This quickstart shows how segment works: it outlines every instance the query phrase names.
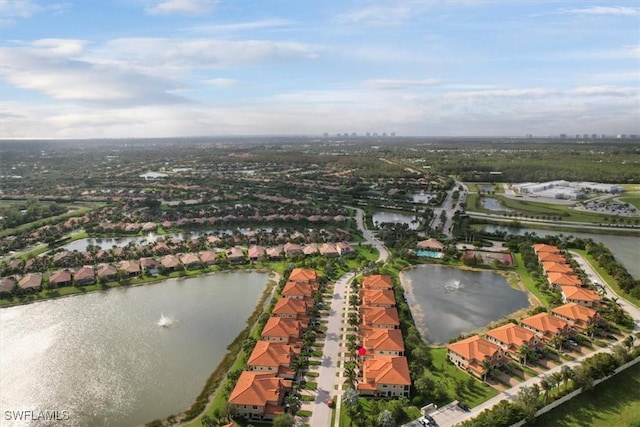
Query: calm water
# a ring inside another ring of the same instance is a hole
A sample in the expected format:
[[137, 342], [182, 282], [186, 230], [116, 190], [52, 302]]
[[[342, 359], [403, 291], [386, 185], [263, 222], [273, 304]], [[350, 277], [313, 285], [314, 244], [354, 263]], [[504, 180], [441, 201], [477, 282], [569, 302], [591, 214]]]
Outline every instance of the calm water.
[[504, 211], [502, 212], [510, 211], [510, 209], [505, 208], [497, 199], [491, 198], [483, 198], [482, 201], [483, 207], [488, 210], [495, 211]]
[[392, 223], [397, 223], [408, 224], [410, 229], [416, 229], [419, 224], [411, 222], [417, 217], [411, 215], [395, 213], [387, 212], [377, 212], [373, 214], [372, 220], [374, 224], [379, 223], [387, 222]]
[[527, 293], [513, 289], [501, 275], [488, 271], [466, 271], [451, 267], [435, 265], [422, 265], [401, 274], [401, 278], [417, 327], [429, 343], [445, 343], [461, 333], [471, 332], [518, 310], [529, 306]]
[[514, 228], [491, 225], [487, 225], [483, 227], [487, 232], [504, 231], [510, 234], [522, 235], [527, 232], [531, 233], [535, 232], [538, 236], [557, 235], [572, 236], [585, 239], [590, 238], [596, 242], [600, 242], [606, 245], [612, 252], [617, 260], [621, 262], [632, 276], [637, 279], [640, 278], [640, 235], [633, 236], [607, 235], [573, 232], [571, 231], [559, 231], [525, 228]]
[[[198, 277], [185, 280], [170, 280], [159, 284], [97, 292], [0, 310], [0, 406], [3, 416], [2, 425], [28, 425], [24, 423], [12, 424], [4, 419], [4, 410], [69, 410], [71, 419], [55, 426], [128, 426], [141, 424], [185, 410], [194, 402], [209, 376], [223, 358], [226, 348], [244, 327], [266, 285], [268, 275], [261, 273], [230, 273]], [[166, 329], [157, 324], [162, 314], [172, 320], [172, 326]]]

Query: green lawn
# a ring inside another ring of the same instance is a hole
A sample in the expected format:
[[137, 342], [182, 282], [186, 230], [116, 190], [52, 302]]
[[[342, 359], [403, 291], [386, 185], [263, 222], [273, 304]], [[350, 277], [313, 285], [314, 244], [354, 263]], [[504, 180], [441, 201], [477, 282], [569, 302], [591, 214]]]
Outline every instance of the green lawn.
[[526, 287], [531, 293], [537, 297], [541, 304], [545, 306], [549, 306], [549, 301], [548, 303], [547, 297], [541, 290], [536, 287], [535, 282], [524, 265], [521, 254], [517, 253], [512, 255], [514, 255], [516, 263], [515, 270], [522, 280]]
[[[450, 388], [449, 393], [451, 396], [455, 395], [454, 384], [455, 380], [467, 381], [470, 377], [475, 378], [457, 368], [451, 363], [447, 361], [446, 353], [447, 351], [445, 347], [441, 348], [432, 348], [430, 352], [432, 356], [435, 369], [431, 372], [438, 378], [453, 380], [447, 382]], [[474, 407], [497, 395], [499, 393], [494, 389], [478, 380], [476, 380], [472, 391], [466, 389], [462, 396], [462, 400], [470, 406]]]
[[629, 194], [624, 196], [618, 197], [618, 198], [621, 202], [628, 203], [636, 207], [636, 208], [640, 209], [640, 196], [639, 194], [635, 194], [633, 195]]
[[593, 390], [582, 394], [537, 419], [533, 426], [586, 427], [640, 426], [640, 363], [632, 367], [595, 387]]

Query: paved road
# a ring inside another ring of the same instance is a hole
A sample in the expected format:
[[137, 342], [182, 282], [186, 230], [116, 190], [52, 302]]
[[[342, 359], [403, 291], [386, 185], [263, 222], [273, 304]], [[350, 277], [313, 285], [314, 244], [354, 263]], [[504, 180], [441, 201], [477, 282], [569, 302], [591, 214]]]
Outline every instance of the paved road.
[[604, 287], [606, 296], [610, 298], [617, 298], [617, 302], [622, 308], [628, 312], [635, 322], [634, 330], [640, 330], [640, 308], [628, 301], [624, 299], [610, 288], [607, 283], [596, 271], [586, 259], [576, 252], [570, 251], [572, 256], [587, 275], [593, 284], [596, 282], [605, 286]]
[[362, 232], [363, 236], [367, 242], [369, 244], [376, 248], [379, 252], [378, 262], [386, 262], [389, 256], [389, 252], [379, 240], [374, 236], [373, 232], [369, 231], [366, 227], [364, 223], [364, 213], [362, 209], [354, 207], [348, 207], [356, 210], [356, 221], [358, 229]]
[[331, 419], [331, 410], [326, 403], [328, 399], [338, 394], [339, 390], [335, 389], [338, 368], [337, 365], [339, 354], [343, 323], [343, 314], [348, 305], [348, 301], [345, 297], [349, 282], [354, 277], [355, 273], [347, 273], [338, 280], [335, 284], [328, 319], [326, 337], [323, 352], [323, 356], [317, 379], [318, 386], [317, 391], [317, 395], [312, 407], [312, 415], [310, 421], [310, 427], [326, 427], [330, 425]]

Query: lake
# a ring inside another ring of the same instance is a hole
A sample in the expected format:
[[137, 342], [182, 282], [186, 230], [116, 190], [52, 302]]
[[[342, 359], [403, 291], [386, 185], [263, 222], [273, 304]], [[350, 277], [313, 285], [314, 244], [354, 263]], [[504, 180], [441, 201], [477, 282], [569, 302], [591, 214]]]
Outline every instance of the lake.
[[485, 225], [484, 228], [487, 232], [504, 231], [510, 234], [523, 235], [527, 232], [531, 233], [535, 233], [539, 236], [544, 237], [548, 235], [557, 235], [572, 236], [586, 239], [590, 238], [596, 242], [600, 242], [606, 245], [614, 255], [617, 260], [621, 262], [632, 276], [637, 279], [640, 278], [640, 235], [633, 236], [611, 235], [597, 234], [574, 232], [568, 230], [564, 231], [545, 230], [541, 229], [523, 228], [518, 228], [490, 225]]
[[497, 199], [491, 198], [482, 198], [482, 204], [485, 209], [493, 211], [499, 211], [506, 212], [511, 210], [509, 209], [504, 207]]
[[527, 293], [512, 288], [504, 277], [492, 271], [471, 271], [439, 265], [421, 265], [401, 273], [401, 281], [417, 327], [423, 337], [431, 344], [443, 344], [462, 333], [469, 333], [519, 310], [529, 306]]
[[[211, 275], [128, 288], [121, 288], [0, 309], [0, 407], [4, 410], [69, 410], [69, 420], [55, 425], [76, 426], [130, 426], [149, 422], [187, 409], [202, 390], [207, 379], [224, 357], [227, 347], [244, 327], [266, 287], [269, 275], [262, 273], [240, 273], [236, 272]], [[159, 327], [160, 316], [167, 318], [170, 327]], [[2, 425], [25, 425], [4, 420]]]
[[403, 214], [387, 212], [381, 212], [377, 212], [373, 214], [372, 219], [374, 224], [378, 223], [379, 224], [384, 222], [393, 223], [397, 223], [408, 224], [410, 229], [415, 229], [418, 227], [418, 223], [411, 223], [416, 217], [412, 215]]

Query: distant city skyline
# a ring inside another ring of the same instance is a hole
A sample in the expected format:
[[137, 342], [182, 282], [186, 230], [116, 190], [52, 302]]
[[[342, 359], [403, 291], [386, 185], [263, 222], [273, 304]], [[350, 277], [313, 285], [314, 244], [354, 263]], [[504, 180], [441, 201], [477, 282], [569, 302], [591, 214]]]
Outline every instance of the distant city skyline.
[[336, 135], [461, 136], [564, 136], [568, 139], [640, 134], [640, 8], [636, 1], [493, 1], [471, 0], [425, 1], [282, 1], [242, 2], [227, 0], [116, 0], [110, 1], [0, 0], [0, 138], [110, 138], [181, 137], [215, 135]]

